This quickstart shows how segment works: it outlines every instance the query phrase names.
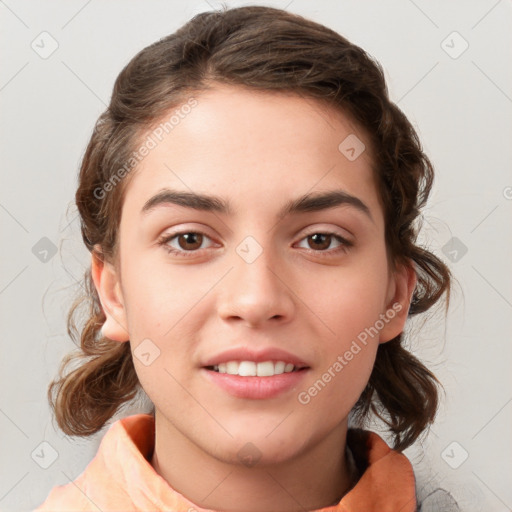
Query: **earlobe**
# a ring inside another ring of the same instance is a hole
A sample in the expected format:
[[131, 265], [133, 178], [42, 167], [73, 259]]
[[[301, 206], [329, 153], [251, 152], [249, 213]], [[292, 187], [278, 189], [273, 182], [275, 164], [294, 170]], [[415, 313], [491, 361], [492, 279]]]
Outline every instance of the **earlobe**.
[[102, 331], [103, 336], [114, 341], [124, 342], [129, 340], [129, 336], [126, 326], [126, 314], [118, 275], [113, 265], [103, 260], [100, 253], [93, 251], [91, 254], [91, 273], [94, 284], [100, 299], [101, 305], [106, 318]]
[[417, 275], [412, 262], [408, 265], [401, 265], [395, 272], [392, 277], [392, 284], [395, 291], [388, 302], [385, 313], [385, 326], [380, 330], [379, 342], [384, 343], [393, 339], [403, 332], [408, 315], [410, 305], [417, 282]]

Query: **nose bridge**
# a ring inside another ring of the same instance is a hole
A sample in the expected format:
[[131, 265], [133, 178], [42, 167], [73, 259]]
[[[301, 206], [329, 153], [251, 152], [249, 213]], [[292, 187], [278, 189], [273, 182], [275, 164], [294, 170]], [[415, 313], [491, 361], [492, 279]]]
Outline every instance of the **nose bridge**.
[[218, 313], [226, 319], [230, 317], [237, 317], [244, 320], [253, 325], [275, 318], [285, 319], [291, 317], [293, 306], [292, 294], [286, 284], [285, 276], [281, 276], [283, 266], [279, 258], [279, 252], [271, 244], [271, 237], [265, 237], [265, 245], [261, 244], [252, 236], [247, 236], [235, 248], [233, 256], [233, 268], [226, 281]]

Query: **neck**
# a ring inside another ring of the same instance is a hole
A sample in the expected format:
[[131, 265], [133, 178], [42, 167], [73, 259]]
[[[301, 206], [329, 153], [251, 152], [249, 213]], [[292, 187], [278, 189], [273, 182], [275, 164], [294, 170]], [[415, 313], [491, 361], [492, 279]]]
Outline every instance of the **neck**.
[[228, 512], [300, 512], [319, 509], [334, 505], [353, 486], [355, 477], [346, 450], [346, 424], [333, 431], [308, 450], [296, 455], [293, 459], [273, 464], [246, 466], [241, 463], [226, 462], [204, 451], [167, 423], [161, 424], [157, 413], [155, 445], [151, 463], [156, 472], [166, 480], [172, 488], [196, 505], [196, 509], [221, 510]]

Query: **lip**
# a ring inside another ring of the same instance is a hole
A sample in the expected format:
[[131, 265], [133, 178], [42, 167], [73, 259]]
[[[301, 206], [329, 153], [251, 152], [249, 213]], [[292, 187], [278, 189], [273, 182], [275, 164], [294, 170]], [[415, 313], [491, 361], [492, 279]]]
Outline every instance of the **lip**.
[[298, 357], [284, 350], [276, 348], [270, 347], [258, 350], [245, 347], [234, 347], [212, 356], [205, 360], [201, 365], [203, 367], [212, 366], [231, 361], [251, 361], [255, 362], [276, 361], [282, 361], [286, 363], [290, 363], [299, 368], [309, 367], [309, 365]]
[[237, 398], [260, 400], [273, 398], [297, 388], [299, 383], [309, 371], [309, 368], [278, 375], [262, 377], [254, 376], [243, 377], [238, 375], [223, 374], [204, 368], [200, 370], [207, 379], [218, 386], [224, 391]]
[[[261, 348], [257, 350], [246, 347], [233, 347], [210, 357], [203, 362], [200, 370], [208, 381], [215, 384], [224, 391], [233, 396], [239, 398], [258, 400], [274, 398], [296, 388], [310, 368], [308, 364], [299, 357], [284, 350], [273, 347]], [[207, 368], [230, 361], [252, 361], [257, 363], [268, 361], [281, 361], [292, 364], [300, 370], [272, 376], [259, 377], [255, 376], [243, 376], [218, 373]]]

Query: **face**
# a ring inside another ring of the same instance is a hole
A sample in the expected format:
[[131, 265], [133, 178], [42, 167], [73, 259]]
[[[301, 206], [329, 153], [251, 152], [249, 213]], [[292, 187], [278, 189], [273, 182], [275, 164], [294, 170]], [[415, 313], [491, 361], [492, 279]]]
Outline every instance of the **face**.
[[[386, 254], [383, 213], [374, 179], [370, 149], [363, 132], [339, 112], [327, 109], [317, 102], [297, 96], [219, 86], [196, 97], [197, 103], [143, 160], [126, 188], [119, 232], [119, 265], [93, 263], [93, 274], [107, 318], [103, 334], [120, 342], [129, 340], [139, 381], [155, 406], [158, 424], [165, 427], [169, 435], [180, 436], [202, 453], [227, 462], [240, 462], [249, 441], [263, 463], [289, 460], [347, 429], [347, 416], [368, 382], [379, 343], [387, 342], [402, 331], [414, 279], [409, 269], [391, 272]], [[341, 143], [351, 135], [367, 145], [358, 158]], [[193, 194], [209, 197], [193, 200]]]

